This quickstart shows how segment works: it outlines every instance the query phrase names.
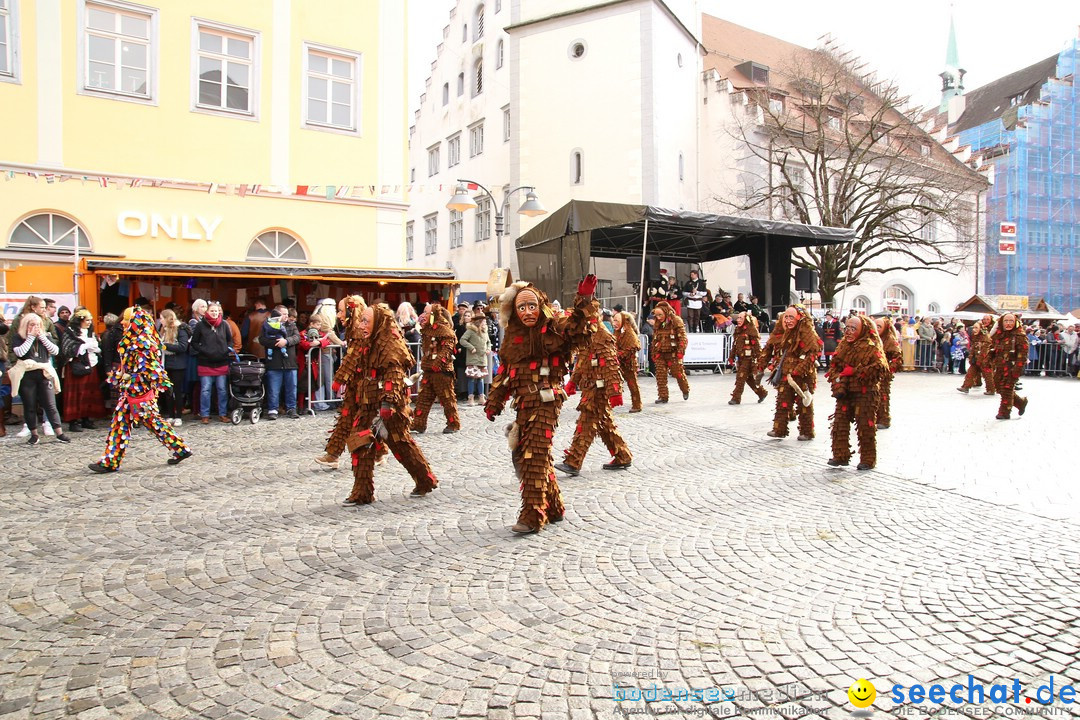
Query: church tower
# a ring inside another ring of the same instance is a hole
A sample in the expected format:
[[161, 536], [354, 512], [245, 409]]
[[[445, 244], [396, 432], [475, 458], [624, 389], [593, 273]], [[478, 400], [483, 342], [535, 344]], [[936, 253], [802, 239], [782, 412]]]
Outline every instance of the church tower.
[[963, 77], [967, 72], [959, 66], [959, 62], [954, 19], [950, 15], [950, 26], [944, 71], [939, 74], [942, 80], [942, 93], [939, 111], [945, 113], [948, 109], [949, 103], [952, 98], [964, 94]]

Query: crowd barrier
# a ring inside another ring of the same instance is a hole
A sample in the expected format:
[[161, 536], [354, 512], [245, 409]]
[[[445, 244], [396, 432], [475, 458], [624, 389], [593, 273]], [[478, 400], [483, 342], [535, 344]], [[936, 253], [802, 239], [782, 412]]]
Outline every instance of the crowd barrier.
[[1029, 349], [1028, 360], [1025, 367], [1025, 373], [1029, 375], [1060, 376], [1077, 374], [1078, 353], [1068, 354], [1060, 342], [1038, 342]]

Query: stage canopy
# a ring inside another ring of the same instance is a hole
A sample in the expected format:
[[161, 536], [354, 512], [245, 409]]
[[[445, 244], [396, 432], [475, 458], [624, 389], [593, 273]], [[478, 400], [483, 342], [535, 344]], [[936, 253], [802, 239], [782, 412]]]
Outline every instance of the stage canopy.
[[750, 256], [752, 291], [770, 306], [786, 305], [791, 284], [791, 252], [793, 248], [848, 243], [854, 238], [854, 230], [666, 209], [649, 206], [572, 200], [515, 241], [521, 275], [564, 303], [572, 300], [579, 278], [587, 273], [590, 257], [621, 258], [656, 256], [662, 261], [700, 263], [744, 255]]

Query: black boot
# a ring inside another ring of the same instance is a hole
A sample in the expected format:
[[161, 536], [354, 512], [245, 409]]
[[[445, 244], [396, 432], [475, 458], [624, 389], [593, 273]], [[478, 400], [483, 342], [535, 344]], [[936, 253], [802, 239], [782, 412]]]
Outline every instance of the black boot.
[[81, 423], [81, 428], [90, 430], [96, 429], [92, 421], [88, 418], [82, 418]]
[[71, 422], [69, 425], [69, 431], [75, 433], [82, 432], [83, 429], [78, 422]]

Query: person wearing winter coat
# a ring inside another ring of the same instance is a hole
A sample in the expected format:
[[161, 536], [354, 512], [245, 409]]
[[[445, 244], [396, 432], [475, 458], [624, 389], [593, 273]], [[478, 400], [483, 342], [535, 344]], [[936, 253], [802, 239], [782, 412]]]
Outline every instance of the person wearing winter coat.
[[181, 414], [184, 407], [187, 365], [191, 331], [187, 323], [180, 321], [173, 310], [167, 308], [161, 312], [161, 338], [164, 349], [164, 366], [172, 385], [171, 389], [160, 394], [161, 413], [166, 422], [174, 426], [182, 426]]
[[65, 399], [62, 415], [64, 422], [68, 423], [71, 432], [80, 432], [84, 429], [94, 429], [93, 419], [106, 417], [105, 408], [96, 368], [100, 364], [101, 350], [99, 341], [92, 329], [92, 315], [86, 308], [78, 308], [69, 320], [68, 328], [65, 332], [73, 342], [73, 356], [63, 369], [63, 383]]
[[300, 342], [299, 333], [294, 323], [290, 321], [287, 308], [280, 304], [260, 327], [259, 344], [267, 350], [265, 360], [268, 394], [268, 407], [267, 420], [276, 420], [279, 412], [282, 388], [284, 387], [286, 413], [289, 418], [298, 420], [297, 405], [297, 370], [296, 349]]
[[488, 357], [490, 350], [490, 345], [485, 315], [478, 313], [474, 313], [466, 325], [466, 330], [458, 341], [460, 346], [466, 350], [466, 371], [468, 397], [467, 401], [470, 406], [478, 404], [482, 405], [486, 403], [486, 393], [485, 382], [487, 377]]
[[205, 315], [195, 325], [189, 347], [196, 359], [196, 372], [200, 382], [200, 404], [201, 422], [207, 425], [210, 421], [211, 390], [216, 389], [218, 414], [219, 420], [224, 423], [231, 422], [227, 416], [227, 394], [226, 387], [229, 363], [232, 356], [232, 340], [230, 328], [223, 319], [220, 303], [214, 302], [208, 305]]

